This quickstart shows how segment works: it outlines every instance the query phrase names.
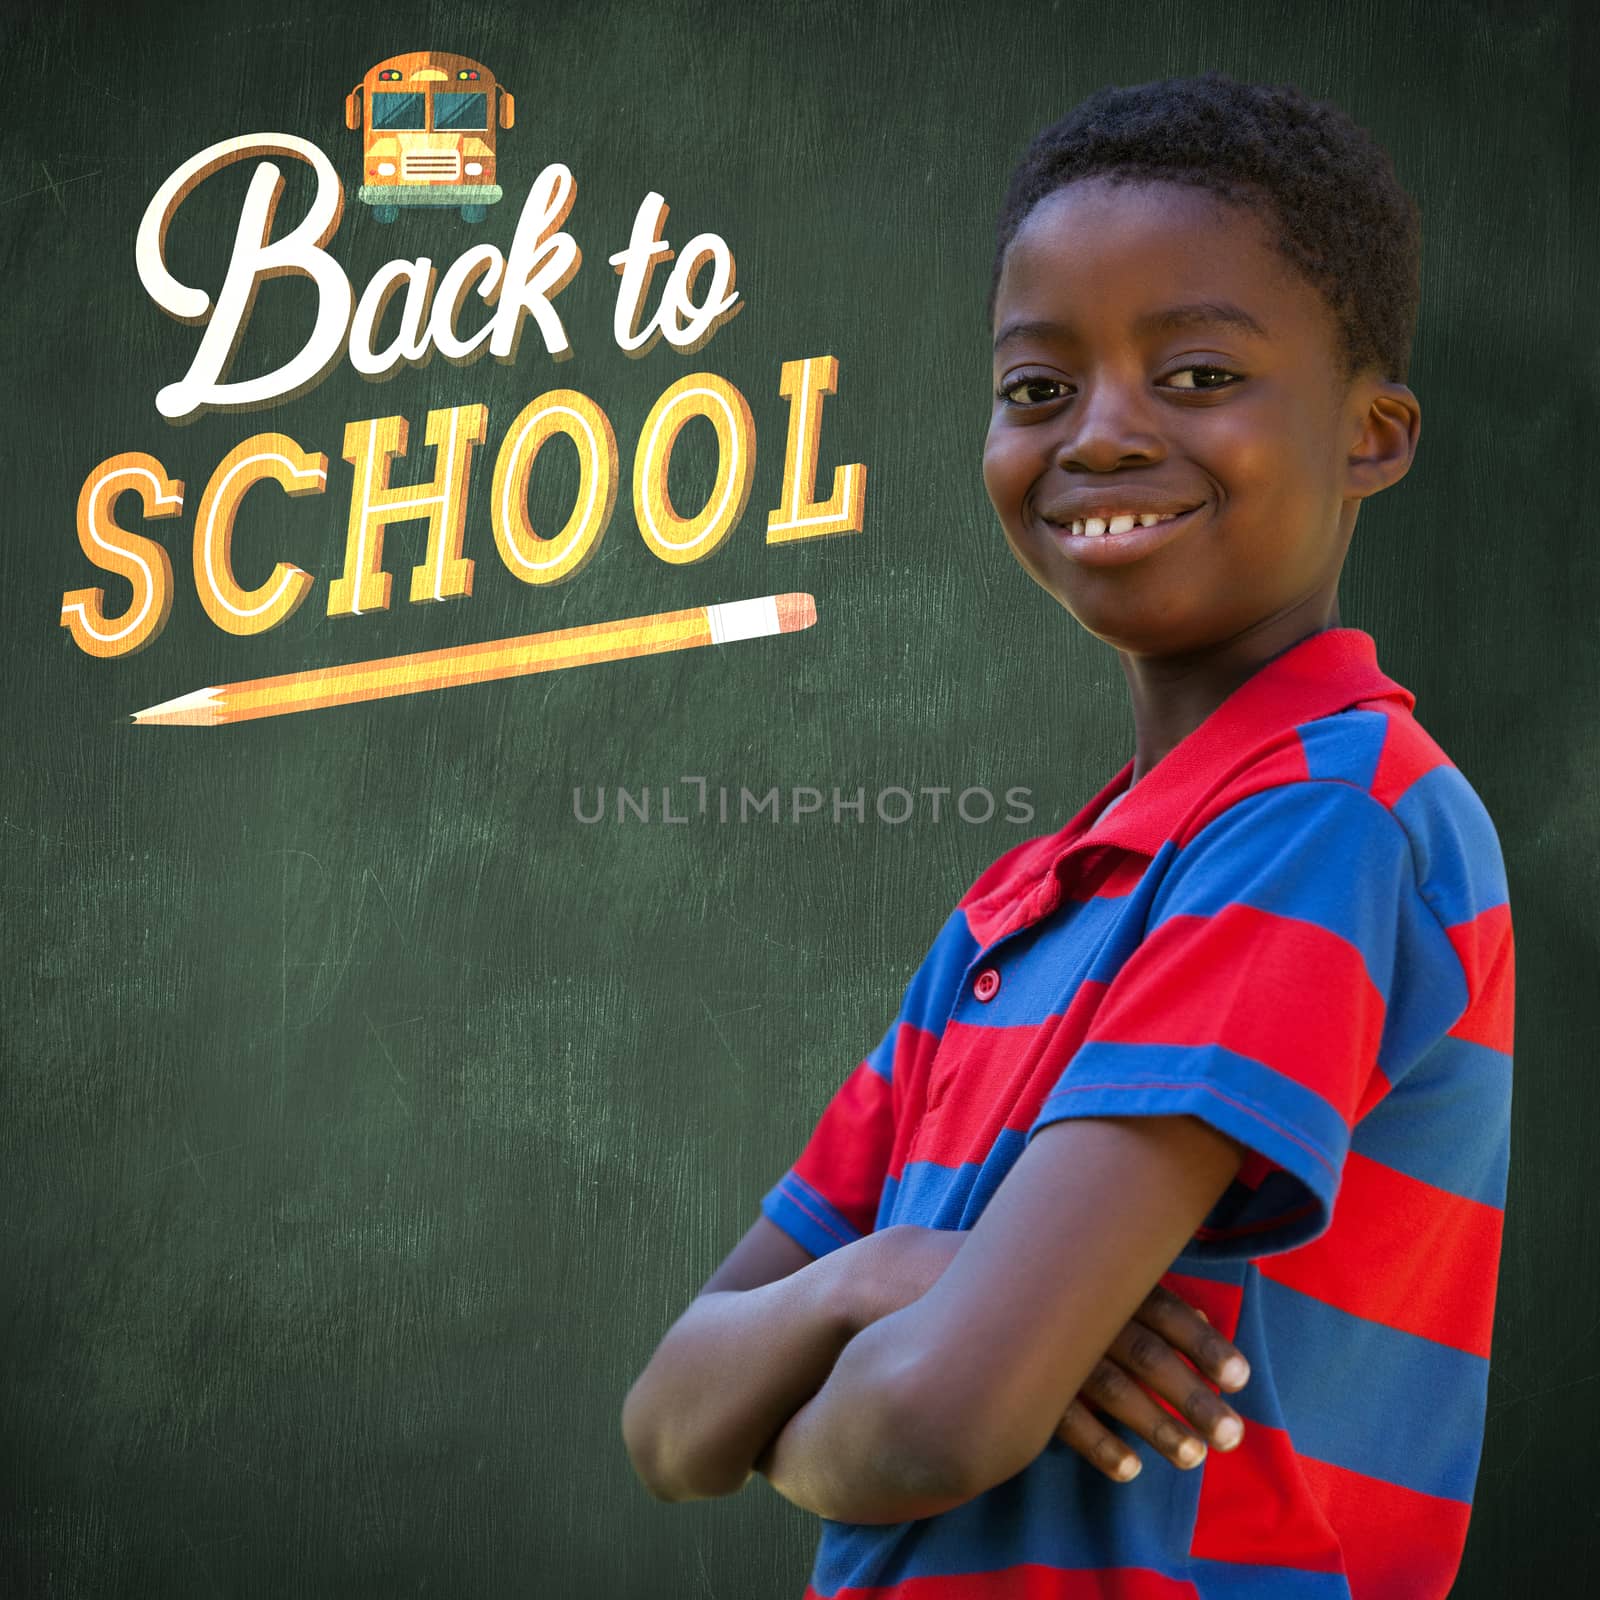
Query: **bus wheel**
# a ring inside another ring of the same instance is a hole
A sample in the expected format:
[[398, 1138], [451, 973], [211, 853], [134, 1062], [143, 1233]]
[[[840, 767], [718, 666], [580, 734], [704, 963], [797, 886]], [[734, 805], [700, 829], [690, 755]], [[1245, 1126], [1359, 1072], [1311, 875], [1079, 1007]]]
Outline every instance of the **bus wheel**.
[[487, 215], [487, 206], [467, 205], [460, 208], [461, 217], [464, 222], [473, 224], [483, 222]]
[[382, 205], [373, 206], [373, 215], [376, 221], [382, 224], [391, 224], [397, 221], [399, 216], [399, 210], [398, 206]]

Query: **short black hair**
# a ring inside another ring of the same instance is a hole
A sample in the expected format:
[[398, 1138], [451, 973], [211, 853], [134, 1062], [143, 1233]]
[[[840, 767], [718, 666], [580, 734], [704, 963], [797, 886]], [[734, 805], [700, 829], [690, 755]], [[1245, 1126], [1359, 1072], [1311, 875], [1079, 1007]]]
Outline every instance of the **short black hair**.
[[1261, 216], [1282, 255], [1322, 294], [1337, 322], [1348, 379], [1374, 367], [1386, 381], [1406, 382], [1420, 294], [1421, 228], [1418, 207], [1399, 182], [1389, 154], [1339, 107], [1310, 100], [1292, 85], [1249, 85], [1215, 71], [1124, 87], [1104, 86], [1037, 135], [1012, 174], [999, 220], [988, 307], [991, 323], [1006, 250], [1027, 215], [1045, 197], [1075, 180], [1104, 175], [1115, 181], [1166, 181], [1209, 190]]

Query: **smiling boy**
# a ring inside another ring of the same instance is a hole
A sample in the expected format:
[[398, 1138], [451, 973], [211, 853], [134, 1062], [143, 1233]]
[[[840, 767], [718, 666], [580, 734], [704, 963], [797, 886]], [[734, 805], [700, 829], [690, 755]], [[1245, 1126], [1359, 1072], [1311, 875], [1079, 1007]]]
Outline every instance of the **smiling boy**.
[[[1000, 225], [992, 296], [995, 404], [984, 455], [984, 479], [1011, 550], [1032, 579], [1119, 658], [1133, 707], [1134, 756], [1061, 831], [1010, 850], [974, 882], [934, 943], [884, 1040], [842, 1085], [757, 1223], [674, 1327], [628, 1398], [623, 1427], [636, 1467], [664, 1498], [731, 1491], [758, 1469], [782, 1495], [825, 1518], [810, 1593], [825, 1597], [1427, 1600], [1446, 1595], [1460, 1561], [1480, 1455], [1508, 1146], [1515, 957], [1504, 868], [1492, 821], [1467, 781], [1411, 714], [1415, 697], [1379, 670], [1372, 637], [1339, 621], [1337, 583], [1362, 501], [1403, 477], [1418, 443], [1420, 408], [1406, 381], [1419, 278], [1417, 216], [1381, 150], [1336, 108], [1211, 74], [1097, 93], [1036, 139], [1013, 177]], [[1189, 1418], [1218, 1448], [1191, 1472], [1107, 1470], [1120, 1451], [1083, 1403], [1133, 1423], [1106, 1362], [1140, 1373], [1138, 1322], [1163, 1287], [1202, 1309], [1251, 1364], [1237, 1444], [1198, 1401]]]

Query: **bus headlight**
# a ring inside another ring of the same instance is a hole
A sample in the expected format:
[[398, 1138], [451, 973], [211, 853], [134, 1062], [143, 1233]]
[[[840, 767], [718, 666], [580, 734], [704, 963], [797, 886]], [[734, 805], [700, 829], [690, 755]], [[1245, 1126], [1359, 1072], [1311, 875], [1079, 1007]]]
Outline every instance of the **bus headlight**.
[[384, 176], [390, 176], [394, 175], [396, 168], [395, 163], [388, 161], [378, 163], [377, 170], [378, 174]]
[[467, 175], [472, 176], [477, 176], [482, 174], [484, 169], [481, 162], [472, 161], [465, 163], [464, 170]]

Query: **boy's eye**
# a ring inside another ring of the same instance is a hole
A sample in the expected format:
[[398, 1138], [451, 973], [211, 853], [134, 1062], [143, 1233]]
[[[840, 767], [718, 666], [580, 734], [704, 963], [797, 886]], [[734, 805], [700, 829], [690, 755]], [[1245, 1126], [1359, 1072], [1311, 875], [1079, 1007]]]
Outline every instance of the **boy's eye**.
[[1065, 386], [1058, 380], [1036, 375], [1016, 378], [1000, 390], [1001, 397], [1013, 405], [1024, 405], [1045, 403], [1059, 398]]
[[1168, 386], [1195, 389], [1213, 389], [1227, 386], [1238, 381], [1238, 375], [1216, 366], [1196, 365], [1176, 371], [1168, 380]]

